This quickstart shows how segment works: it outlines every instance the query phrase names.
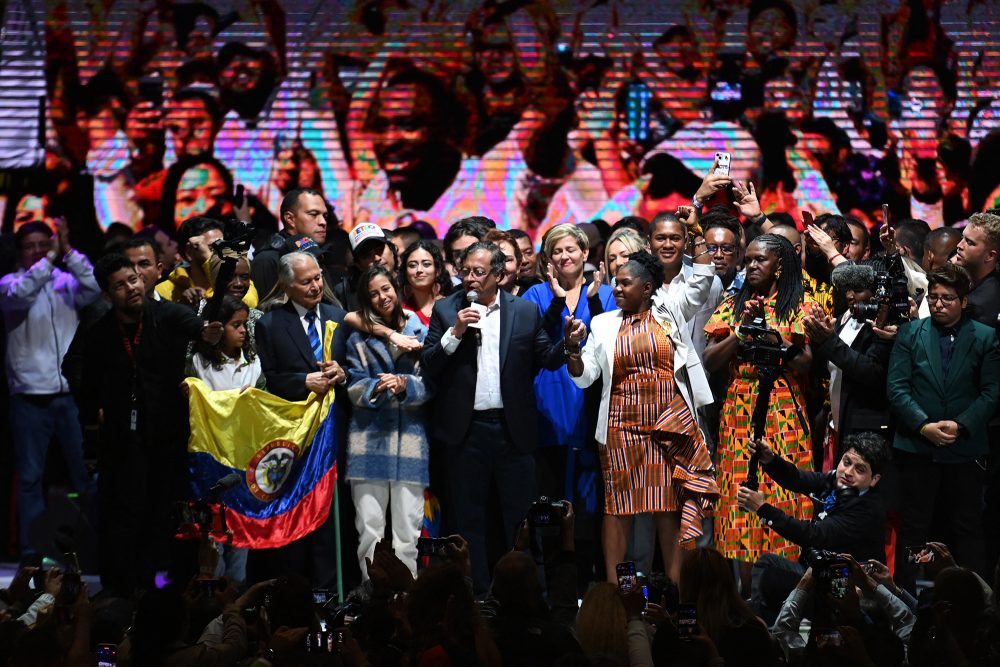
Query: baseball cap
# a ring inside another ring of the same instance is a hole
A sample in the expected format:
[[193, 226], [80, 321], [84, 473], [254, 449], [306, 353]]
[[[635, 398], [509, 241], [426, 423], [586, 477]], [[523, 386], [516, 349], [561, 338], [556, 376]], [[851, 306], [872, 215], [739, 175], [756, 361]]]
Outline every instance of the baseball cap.
[[378, 225], [371, 223], [363, 223], [358, 225], [349, 233], [349, 237], [352, 251], [356, 251], [360, 245], [366, 241], [375, 240], [385, 243], [386, 239], [384, 232]]

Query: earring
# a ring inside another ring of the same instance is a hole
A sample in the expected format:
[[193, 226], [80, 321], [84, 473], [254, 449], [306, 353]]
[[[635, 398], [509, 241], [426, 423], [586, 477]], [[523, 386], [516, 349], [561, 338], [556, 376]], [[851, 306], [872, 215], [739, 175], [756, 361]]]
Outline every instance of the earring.
[[776, 270], [775, 275], [775, 279], [779, 279], [780, 278], [782, 273], [780, 268]]

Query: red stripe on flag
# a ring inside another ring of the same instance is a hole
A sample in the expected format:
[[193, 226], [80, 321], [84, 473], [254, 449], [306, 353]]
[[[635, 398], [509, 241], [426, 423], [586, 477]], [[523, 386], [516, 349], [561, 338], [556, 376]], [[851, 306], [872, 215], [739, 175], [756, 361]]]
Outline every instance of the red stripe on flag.
[[265, 519], [250, 518], [230, 510], [226, 514], [227, 525], [233, 534], [232, 546], [250, 548], [276, 548], [284, 546], [307, 535], [322, 525], [328, 518], [333, 500], [333, 492], [337, 477], [336, 466], [333, 466], [302, 499], [294, 508], [279, 515]]

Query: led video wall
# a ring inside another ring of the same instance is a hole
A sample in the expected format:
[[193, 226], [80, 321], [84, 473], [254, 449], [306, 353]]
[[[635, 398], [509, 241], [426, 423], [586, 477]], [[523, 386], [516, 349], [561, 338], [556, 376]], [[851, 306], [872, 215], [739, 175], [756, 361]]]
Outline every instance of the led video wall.
[[194, 214], [229, 215], [237, 188], [247, 193], [255, 220], [274, 225], [282, 195], [296, 186], [321, 189], [346, 228], [367, 220], [391, 229], [424, 219], [440, 232], [465, 215], [483, 215], [536, 236], [553, 224], [651, 214], [688, 202], [718, 153], [729, 153], [732, 178], [753, 181], [766, 211], [840, 211], [877, 223], [883, 201], [900, 217], [920, 217], [935, 226], [963, 221], [971, 212], [998, 205], [998, 95], [1000, 91], [1000, 19], [997, 2], [770, 0], [747, 2], [681, 2], [508, 0], [503, 2], [270, 0], [194, 3], [160, 0], [92, 2], [53, 0], [47, 4], [45, 69], [47, 193], [40, 193], [52, 207], [82, 173], [101, 228], [118, 221], [136, 229], [151, 222], [169, 230]]

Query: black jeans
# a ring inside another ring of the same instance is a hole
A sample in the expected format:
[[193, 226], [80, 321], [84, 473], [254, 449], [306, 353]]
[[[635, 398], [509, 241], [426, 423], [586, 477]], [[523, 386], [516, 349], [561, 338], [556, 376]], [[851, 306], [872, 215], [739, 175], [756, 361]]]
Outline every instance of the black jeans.
[[490, 573], [487, 550], [486, 536], [489, 531], [487, 506], [491, 492], [495, 492], [498, 497], [507, 549], [512, 546], [517, 528], [536, 496], [535, 462], [532, 454], [520, 452], [513, 448], [502, 421], [479, 420], [474, 418], [464, 442], [459, 447], [448, 451], [447, 468], [451, 514], [456, 531], [469, 543], [474, 588], [477, 595], [487, 592], [490, 584]]
[[[950, 464], [934, 463], [929, 456], [913, 454], [896, 450], [894, 464], [899, 472], [901, 525], [897, 542], [895, 580], [899, 586], [914, 592], [918, 566], [908, 562], [907, 547], [921, 546], [929, 541], [940, 541], [946, 543], [958, 564], [985, 576], [985, 550], [982, 521], [985, 469], [977, 462]], [[930, 530], [936, 514], [946, 533], [933, 535]]]

